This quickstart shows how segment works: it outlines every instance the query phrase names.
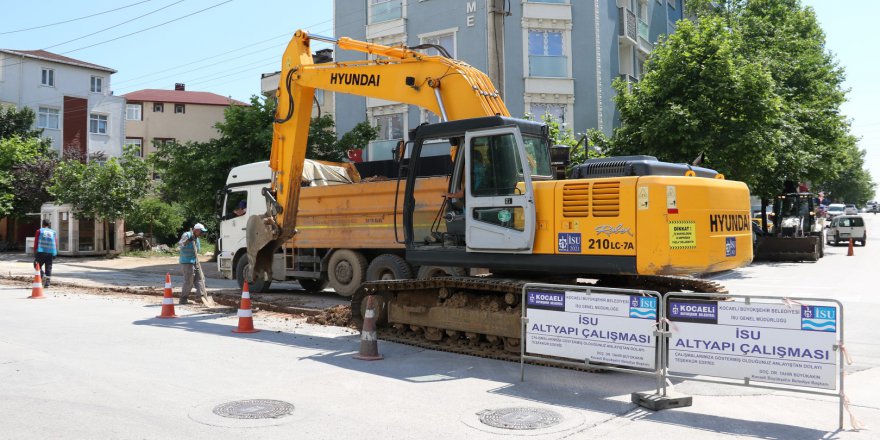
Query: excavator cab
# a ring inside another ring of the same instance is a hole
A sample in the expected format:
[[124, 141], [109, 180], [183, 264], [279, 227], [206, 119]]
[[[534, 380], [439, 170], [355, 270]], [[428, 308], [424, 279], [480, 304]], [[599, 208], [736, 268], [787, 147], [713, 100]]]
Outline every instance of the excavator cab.
[[[420, 126], [412, 132], [413, 149], [402, 175], [406, 176], [403, 216], [405, 240], [409, 256], [421, 255], [420, 263], [433, 265], [454, 264], [456, 258], [471, 258], [478, 253], [531, 253], [534, 245], [536, 214], [533, 180], [548, 179], [552, 176], [546, 125], [531, 121], [495, 116], [440, 123]], [[448, 139], [453, 149], [453, 168], [449, 178], [448, 192], [437, 216], [430, 221], [415, 216], [413, 207], [430, 202], [420, 197], [418, 173], [422, 147], [435, 139]], [[459, 259], [455, 265], [463, 265]]]

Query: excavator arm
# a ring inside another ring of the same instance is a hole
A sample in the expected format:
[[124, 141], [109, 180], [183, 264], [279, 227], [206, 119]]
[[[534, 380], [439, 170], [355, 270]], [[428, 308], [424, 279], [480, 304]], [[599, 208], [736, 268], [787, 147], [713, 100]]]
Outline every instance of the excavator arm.
[[[270, 187], [262, 190], [267, 202], [266, 215], [250, 217], [247, 224], [247, 251], [250, 269], [247, 278], [253, 280], [256, 274], [271, 278], [273, 253], [296, 233], [297, 208], [315, 88], [420, 106], [436, 114], [444, 121], [496, 115], [509, 116], [509, 112], [491, 81], [485, 74], [463, 62], [437, 55], [429, 55], [404, 47], [392, 47], [343, 38], [322, 37], [299, 30], [294, 35], [283, 55], [279, 86], [277, 92], [278, 103], [274, 125], [270, 164], [273, 173]], [[376, 59], [348, 62], [314, 64], [309, 46], [312, 40], [334, 43], [340, 49], [357, 51], [373, 55]]]

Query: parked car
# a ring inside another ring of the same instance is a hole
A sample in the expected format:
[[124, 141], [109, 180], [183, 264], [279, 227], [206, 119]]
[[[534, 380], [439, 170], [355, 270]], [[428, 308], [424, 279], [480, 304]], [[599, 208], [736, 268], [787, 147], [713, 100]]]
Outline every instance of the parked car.
[[844, 215], [845, 204], [831, 204], [827, 206], [826, 215], [828, 219], [832, 219], [837, 216]]
[[853, 204], [846, 204], [844, 210], [844, 214], [847, 215], [857, 215], [859, 211], [857, 207]]
[[864, 220], [861, 216], [855, 215], [841, 215], [834, 218], [831, 222], [826, 232], [826, 242], [832, 244], [837, 245], [841, 243], [846, 242], [851, 238], [860, 246], [865, 246], [867, 235]]

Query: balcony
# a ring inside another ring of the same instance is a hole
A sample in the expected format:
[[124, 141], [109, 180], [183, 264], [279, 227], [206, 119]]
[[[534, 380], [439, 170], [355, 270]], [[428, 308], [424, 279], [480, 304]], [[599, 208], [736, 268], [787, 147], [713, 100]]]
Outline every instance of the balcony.
[[638, 25], [635, 13], [630, 9], [619, 7], [618, 10], [618, 14], [619, 42], [635, 46], [637, 45], [638, 31]]
[[529, 55], [529, 77], [546, 77], [561, 78], [568, 77], [568, 61], [566, 56]]

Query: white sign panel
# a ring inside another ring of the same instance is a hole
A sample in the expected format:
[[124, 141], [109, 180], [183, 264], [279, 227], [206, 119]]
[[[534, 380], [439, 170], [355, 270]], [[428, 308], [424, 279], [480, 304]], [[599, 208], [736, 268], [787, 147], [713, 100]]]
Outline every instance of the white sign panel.
[[668, 303], [668, 318], [672, 322], [668, 350], [668, 367], [670, 375], [679, 373], [740, 379], [812, 388], [836, 389], [837, 363], [837, 306], [796, 305], [679, 299], [670, 299]]
[[527, 290], [526, 302], [528, 322], [526, 332], [526, 349], [527, 353], [584, 361], [656, 370], [656, 339], [653, 333], [658, 311], [658, 298], [651, 296], [591, 293], [571, 291], [563, 292], [549, 292], [537, 288]]

